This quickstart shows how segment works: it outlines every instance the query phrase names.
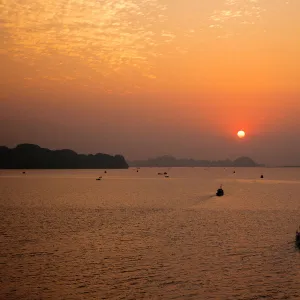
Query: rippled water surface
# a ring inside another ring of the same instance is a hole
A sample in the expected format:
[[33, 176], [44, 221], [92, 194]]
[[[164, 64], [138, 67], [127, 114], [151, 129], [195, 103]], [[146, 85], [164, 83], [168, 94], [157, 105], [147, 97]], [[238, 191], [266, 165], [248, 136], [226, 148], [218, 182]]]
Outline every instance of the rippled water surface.
[[[294, 232], [300, 224], [300, 169], [267, 169], [249, 168], [237, 169], [235, 175], [232, 169], [214, 168], [174, 168], [170, 169], [142, 168], [137, 173], [136, 169], [122, 170], [108, 170], [107, 175], [101, 170], [30, 170], [23, 174], [18, 170], [0, 170], [0, 229], [1, 233], [0, 254], [0, 299], [300, 299], [300, 251], [294, 247]], [[216, 190], [222, 182], [226, 196], [219, 198], [214, 196]], [[165, 171], [169, 173], [170, 179], [156, 174]], [[104, 176], [101, 181], [94, 180], [99, 176]], [[265, 179], [259, 178], [263, 172]]]

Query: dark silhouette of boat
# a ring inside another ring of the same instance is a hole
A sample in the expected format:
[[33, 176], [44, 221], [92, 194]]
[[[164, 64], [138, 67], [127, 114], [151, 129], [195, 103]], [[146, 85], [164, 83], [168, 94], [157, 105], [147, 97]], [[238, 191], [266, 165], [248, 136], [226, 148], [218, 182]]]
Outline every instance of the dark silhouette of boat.
[[224, 195], [224, 190], [222, 188], [222, 184], [218, 190], [217, 189], [216, 196], [220, 196], [219, 197]]

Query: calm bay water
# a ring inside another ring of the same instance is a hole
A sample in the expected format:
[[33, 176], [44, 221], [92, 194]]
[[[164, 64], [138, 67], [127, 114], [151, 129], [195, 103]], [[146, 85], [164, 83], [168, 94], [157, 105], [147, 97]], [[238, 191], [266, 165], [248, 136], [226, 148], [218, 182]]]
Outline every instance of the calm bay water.
[[[18, 170], [0, 170], [0, 231], [1, 235], [0, 252], [1, 299], [300, 299], [300, 252], [296, 249], [293, 241], [296, 228], [300, 225], [300, 169], [275, 169], [239, 168], [233, 175], [233, 169], [213, 168], [206, 170], [202, 168], [175, 168], [169, 169], [142, 168], [137, 173], [136, 169], [122, 170], [109, 170], [106, 175], [102, 170], [30, 170], [23, 174]], [[216, 190], [222, 182], [226, 196], [219, 198], [214, 196]], [[156, 174], [165, 171], [169, 173], [170, 179]], [[101, 181], [94, 180], [99, 176], [104, 176]], [[263, 172], [265, 179], [259, 178]]]

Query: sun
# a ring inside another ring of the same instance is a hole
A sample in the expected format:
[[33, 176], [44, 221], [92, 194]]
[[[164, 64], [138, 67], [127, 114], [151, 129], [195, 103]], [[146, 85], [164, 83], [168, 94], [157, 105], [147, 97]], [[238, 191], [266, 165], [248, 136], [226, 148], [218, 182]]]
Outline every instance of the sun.
[[238, 130], [237, 136], [240, 138], [244, 138], [246, 134], [245, 135], [245, 131], [241, 130], [239, 132]]

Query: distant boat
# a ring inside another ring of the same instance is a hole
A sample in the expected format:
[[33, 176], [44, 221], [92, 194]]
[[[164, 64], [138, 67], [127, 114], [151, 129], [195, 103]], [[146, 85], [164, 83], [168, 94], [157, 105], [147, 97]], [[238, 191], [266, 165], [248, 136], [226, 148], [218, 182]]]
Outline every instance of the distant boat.
[[222, 184], [218, 190], [217, 189], [216, 196], [218, 196], [219, 197], [224, 195], [224, 190], [222, 188]]

